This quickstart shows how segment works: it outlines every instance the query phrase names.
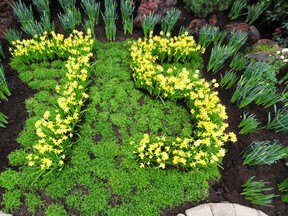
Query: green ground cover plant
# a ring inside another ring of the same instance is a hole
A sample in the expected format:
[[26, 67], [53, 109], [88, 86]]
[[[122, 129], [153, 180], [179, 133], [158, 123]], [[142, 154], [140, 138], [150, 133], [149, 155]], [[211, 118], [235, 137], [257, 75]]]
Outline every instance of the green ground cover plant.
[[[39, 92], [26, 102], [26, 107], [31, 116], [26, 120], [25, 127], [18, 140], [22, 148], [10, 154], [10, 165], [22, 167], [19, 171], [8, 169], [0, 175], [0, 185], [6, 189], [3, 202], [6, 211], [17, 210], [23, 201], [32, 215], [45, 208], [45, 214], [55, 216], [69, 215], [72, 209], [79, 211], [83, 215], [93, 215], [101, 213], [107, 215], [159, 215], [161, 209], [177, 205], [186, 201], [197, 202], [206, 197], [208, 192], [208, 179], [219, 179], [219, 172], [216, 166], [207, 166], [205, 171], [183, 172], [174, 169], [164, 170], [151, 168], [143, 169], [139, 167], [137, 156], [133, 154], [134, 148], [129, 142], [141, 139], [145, 131], [150, 133], [184, 137], [190, 134], [192, 124], [186, 109], [172, 101], [165, 101], [165, 105], [160, 100], [152, 98], [137, 88], [131, 78], [129, 43], [124, 43], [96, 44], [97, 62], [92, 69], [94, 79], [89, 89], [90, 98], [85, 111], [83, 124], [77, 128], [77, 140], [69, 152], [70, 156], [65, 159], [67, 165], [62, 168], [60, 172], [50, 172], [35, 180], [38, 174], [35, 167], [27, 166], [28, 151], [38, 139], [37, 135], [30, 132], [35, 130], [35, 124], [47, 109], [52, 112], [57, 101], [55, 90], [58, 83], [65, 79], [65, 66], [62, 61], [58, 60], [50, 62], [44, 60], [35, 63], [23, 64], [14, 61], [12, 65], [19, 70], [20, 78]], [[54, 79], [53, 86], [42, 85], [47, 78], [50, 82]], [[48, 196], [54, 202], [48, 206], [44, 203]]]
[[189, 10], [196, 14], [197, 17], [205, 17], [209, 14], [216, 10], [221, 11], [226, 10], [232, 2], [231, 0], [226, 1], [216, 0], [207, 1], [203, 0], [194, 1], [192, 0], [184, 0], [184, 2], [188, 10]]
[[[231, 70], [225, 73], [221, 80], [221, 85], [230, 88], [239, 80], [235, 93], [231, 100], [241, 108], [253, 102], [266, 108], [278, 103], [287, 103], [287, 90], [279, 94], [275, 85], [288, 80], [287, 74], [279, 82], [276, 76], [279, 70], [287, 61], [281, 57], [282, 64], [273, 67], [273, 62], [258, 63], [249, 61], [238, 51], [246, 41], [247, 36], [243, 33], [221, 31], [218, 27], [204, 26], [200, 31], [198, 46], [194, 40], [188, 40], [188, 31], [184, 27], [180, 29], [180, 40], [170, 38], [170, 34], [178, 16], [175, 11], [175, 16], [168, 13], [162, 21], [163, 31], [160, 37], [151, 35], [158, 17], [143, 18], [143, 28], [145, 39], [129, 42], [105, 44], [94, 43], [96, 63], [86, 72], [94, 77], [78, 89], [89, 91], [90, 99], [84, 94], [82, 99], [73, 102], [72, 112], [65, 120], [77, 118], [77, 122], [72, 122], [73, 133], [64, 133], [69, 141], [68, 145], [54, 150], [56, 154], [64, 148], [66, 152], [59, 160], [51, 154], [51, 147], [45, 147], [44, 140], [58, 147], [66, 138], [54, 140], [49, 136], [52, 130], [51, 119], [56, 119], [56, 124], [60, 124], [55, 107], [59, 106], [65, 111], [67, 104], [61, 102], [57, 94], [66, 94], [64, 89], [72, 87], [69, 83], [75, 74], [67, 75], [67, 68], [78, 70], [77, 66], [66, 64], [66, 57], [60, 45], [64, 38], [55, 34], [33, 37], [32, 41], [26, 40], [19, 42], [21, 36], [13, 31], [7, 32], [7, 39], [15, 48], [12, 66], [17, 69], [22, 80], [38, 93], [25, 102], [29, 115], [25, 127], [18, 140], [22, 147], [9, 155], [10, 165], [16, 166], [15, 170], [8, 169], [0, 175], [0, 184], [6, 191], [3, 197], [3, 205], [6, 211], [16, 211], [23, 203], [33, 216], [45, 211], [45, 215], [70, 215], [74, 210], [83, 215], [159, 215], [162, 209], [182, 204], [187, 201], [195, 203], [207, 196], [208, 180], [219, 179], [218, 168], [225, 153], [223, 145], [227, 140], [236, 141], [236, 136], [232, 133], [226, 134], [225, 112], [218, 102], [217, 95], [210, 90], [219, 86], [215, 81], [205, 83], [200, 77], [199, 69], [203, 66], [200, 53], [213, 43], [214, 47], [208, 66], [208, 71], [217, 72], [229, 57], [233, 56], [230, 66]], [[35, 8], [39, 12], [41, 23], [34, 19], [31, 7], [19, 2], [17, 7], [18, 17], [24, 31], [32, 36], [44, 31], [51, 32], [54, 28], [48, 15], [47, 1], [33, 0]], [[270, 164], [287, 156], [287, 150], [269, 141], [251, 143], [243, 153], [244, 164], [257, 165], [261, 163]], [[59, 0], [64, 13], [58, 17], [62, 22], [64, 29], [69, 33], [80, 23], [81, 15], [73, 0]], [[263, 194], [263, 182], [252, 182], [253, 176], [244, 186], [243, 195], [254, 203], [268, 205], [275, 196]], [[107, 41], [114, 41], [116, 36], [116, 0], [105, 0], [105, 10], [102, 16], [106, 26]], [[267, 128], [279, 132], [287, 131], [287, 110], [285, 106], [273, 114], [269, 113]], [[88, 17], [84, 26], [87, 32], [98, 22], [100, 4], [88, 5], [88, 1], [82, 1], [82, 6]], [[132, 1], [126, 1], [126, 15], [120, 14], [130, 22], [122, 21], [125, 33], [133, 31]], [[242, 134], [254, 132], [259, 123], [255, 121], [240, 122]], [[260, 12], [252, 6], [247, 21], [252, 22], [257, 18]], [[134, 52], [133, 47], [137, 43], [144, 47], [141, 52]], [[52, 161], [59, 161], [58, 172], [53, 172]], [[284, 183], [279, 185], [279, 190], [285, 193], [287, 188]], [[74, 57], [80, 54], [77, 49], [70, 52]], [[187, 107], [179, 107], [179, 102], [186, 102]], [[40, 56], [33, 53], [40, 50], [45, 54]], [[85, 104], [86, 112], [78, 110]], [[32, 151], [38, 143], [36, 149], [41, 157]], [[0, 122], [7, 119], [0, 114]], [[65, 44], [76, 44], [73, 39]], [[32, 49], [21, 49], [28, 44]], [[141, 74], [144, 65], [147, 73]], [[123, 5], [121, 0], [121, 12], [125, 10]], [[145, 44], [149, 38], [153, 44]], [[54, 47], [51, 51], [42, 47]], [[227, 45], [222, 44], [227, 36]], [[139, 57], [141, 63], [133, 61]], [[281, 198], [287, 201], [287, 194]], [[128, 51], [133, 43], [130, 55]], [[48, 207], [47, 200], [52, 200]], [[48, 39], [56, 39], [47, 43]], [[41, 124], [41, 130], [36, 129]]]

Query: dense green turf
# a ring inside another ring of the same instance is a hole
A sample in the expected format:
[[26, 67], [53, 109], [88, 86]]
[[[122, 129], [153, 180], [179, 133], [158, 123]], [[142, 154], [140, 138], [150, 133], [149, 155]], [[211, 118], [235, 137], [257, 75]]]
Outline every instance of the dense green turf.
[[[19, 208], [21, 196], [31, 214], [46, 208], [46, 214], [55, 216], [69, 214], [76, 211], [85, 216], [102, 214], [115, 216], [128, 215], [159, 215], [162, 209], [178, 205], [186, 201], [197, 202], [205, 198], [208, 192], [208, 180], [219, 177], [219, 173], [216, 167], [207, 168], [206, 172], [195, 171], [191, 172], [182, 172], [175, 169], [163, 170], [153, 168], [141, 169], [129, 141], [139, 141], [145, 132], [156, 135], [178, 136], [183, 137], [190, 135], [192, 127], [189, 114], [184, 107], [171, 101], [165, 101], [165, 105], [158, 99], [154, 99], [145, 92], [135, 88], [131, 75], [129, 51], [129, 43], [124, 42], [120, 43], [96, 44], [96, 62], [92, 72], [92, 81], [89, 93], [90, 97], [81, 124], [78, 128], [79, 137], [72, 148], [71, 156], [63, 170], [47, 174], [34, 181], [37, 176], [36, 170], [22, 165], [18, 172], [9, 170], [0, 175], [0, 185], [6, 188], [3, 203], [7, 211]], [[21, 165], [25, 160], [25, 155], [22, 150], [26, 151], [32, 146], [36, 139], [34, 124], [46, 109], [53, 109], [53, 105], [56, 102], [52, 90], [57, 82], [60, 83], [63, 76], [63, 69], [59, 61], [50, 65], [35, 64], [26, 68], [26, 72], [20, 68], [20, 77], [38, 92], [25, 103], [31, 117], [26, 121], [26, 125], [18, 140], [24, 149], [13, 152], [9, 158], [12, 165]], [[43, 84], [43, 80], [51, 80], [55, 80], [47, 86]]]

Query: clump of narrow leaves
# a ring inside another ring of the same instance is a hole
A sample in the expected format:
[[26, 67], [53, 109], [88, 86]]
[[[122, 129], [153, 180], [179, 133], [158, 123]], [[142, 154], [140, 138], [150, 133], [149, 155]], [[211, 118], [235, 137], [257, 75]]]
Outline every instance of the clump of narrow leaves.
[[288, 148], [286, 148], [279, 144], [277, 144], [277, 141], [257, 141], [252, 143], [242, 152], [243, 164], [252, 166], [253, 165], [268, 164], [268, 165], [272, 164], [281, 159], [288, 157]]
[[262, 180], [258, 181], [252, 181], [255, 177], [256, 176], [252, 176], [247, 182], [242, 185], [243, 189], [243, 193], [242, 191], [241, 195], [245, 196], [245, 199], [251, 201], [251, 203], [256, 204], [268, 206], [270, 206], [270, 202], [271, 203], [273, 198], [276, 197], [278, 196], [274, 194], [267, 194], [263, 192], [270, 191], [274, 188], [266, 188], [265, 185], [269, 182], [263, 182]]
[[259, 122], [254, 114], [244, 113], [243, 114], [243, 118], [238, 127], [241, 128], [240, 133], [241, 134], [248, 134], [257, 131], [257, 127], [259, 126], [260, 122]]
[[278, 188], [280, 192], [281, 191], [282, 193], [286, 193], [281, 196], [281, 200], [284, 202], [288, 202], [288, 178], [286, 178], [286, 179], [282, 181], [282, 182], [278, 184]]

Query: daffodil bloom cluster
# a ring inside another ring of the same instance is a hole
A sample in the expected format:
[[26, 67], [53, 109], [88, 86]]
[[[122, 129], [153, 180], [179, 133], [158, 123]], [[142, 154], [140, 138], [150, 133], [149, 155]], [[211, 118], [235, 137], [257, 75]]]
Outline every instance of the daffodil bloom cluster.
[[[152, 94], [162, 97], [172, 99], [181, 99], [186, 102], [191, 114], [192, 122], [194, 123], [190, 138], [171, 137], [164, 137], [159, 136], [155, 137], [145, 134], [139, 143], [131, 142], [135, 147], [135, 154], [137, 154], [141, 162], [140, 167], [156, 165], [163, 169], [168, 165], [179, 166], [190, 169], [199, 168], [219, 164], [222, 160], [225, 154], [224, 143], [229, 140], [233, 142], [237, 141], [235, 133], [224, 133], [228, 125], [224, 121], [227, 117], [224, 106], [220, 102], [217, 91], [211, 91], [211, 86], [217, 87], [216, 79], [209, 83], [200, 77], [199, 70], [190, 71], [182, 66], [177, 67], [173, 66], [169, 68], [157, 64], [157, 60], [182, 61], [190, 60], [192, 65], [194, 59], [199, 53], [204, 51], [201, 47], [197, 46], [191, 36], [184, 35], [184, 36], [169, 38], [165, 37], [164, 39], [158, 36], [151, 37], [147, 39], [140, 39], [132, 45], [130, 52], [132, 59], [131, 67], [133, 71], [133, 76], [137, 87], [146, 89]], [[162, 40], [168, 43], [161, 42]], [[194, 54], [189, 53], [194, 51]]]
[[62, 58], [67, 58], [70, 56], [84, 56], [91, 51], [91, 45], [93, 44], [93, 40], [91, 36], [91, 30], [88, 28], [86, 37], [83, 34], [83, 32], [75, 30], [73, 32], [68, 38], [64, 38], [64, 35], [53, 32], [49, 34], [45, 31], [41, 37], [37, 35], [30, 39], [17, 40], [12, 42], [13, 47], [10, 47], [9, 50], [12, 54], [12, 56], [21, 59], [21, 61], [25, 63], [29, 63], [35, 61], [54, 59], [55, 57]]
[[14, 43], [15, 48], [12, 52], [13, 57], [25, 62], [26, 63], [42, 60], [51, 59], [58, 57], [67, 59], [65, 66], [67, 72], [62, 84], [56, 86], [55, 90], [57, 97], [57, 104], [55, 110], [51, 111], [47, 110], [41, 118], [35, 123], [36, 133], [39, 138], [33, 147], [32, 152], [27, 156], [28, 166], [37, 166], [42, 170], [54, 169], [61, 168], [64, 164], [66, 156], [72, 144], [71, 139], [74, 134], [74, 128], [78, 121], [81, 114], [81, 109], [85, 101], [89, 96], [85, 92], [89, 83], [89, 75], [90, 59], [92, 55], [92, 46], [94, 42], [92, 38], [91, 31], [88, 30], [86, 36], [82, 32], [74, 31], [66, 40], [62, 34], [55, 34], [53, 31], [50, 36], [46, 33], [42, 36], [37, 36], [30, 40], [18, 41]]

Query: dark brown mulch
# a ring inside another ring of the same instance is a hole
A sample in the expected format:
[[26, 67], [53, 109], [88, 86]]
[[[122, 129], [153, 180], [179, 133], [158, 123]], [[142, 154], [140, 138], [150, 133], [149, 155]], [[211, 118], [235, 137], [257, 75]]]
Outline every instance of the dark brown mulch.
[[[287, 167], [285, 166], [283, 160], [270, 166], [267, 165], [250, 167], [242, 165], [242, 161], [240, 154], [247, 146], [251, 142], [257, 140], [271, 140], [275, 139], [282, 143], [287, 144], [287, 134], [281, 133], [276, 134], [263, 129], [262, 131], [244, 136], [238, 134], [238, 142], [234, 144], [227, 144], [226, 148], [228, 152], [223, 161], [221, 171], [222, 177], [219, 182], [210, 182], [211, 185], [208, 198], [203, 202], [219, 202], [226, 201], [252, 207], [261, 210], [270, 216], [287, 216], [288, 209], [288, 205], [280, 201], [280, 198], [276, 198], [272, 203], [273, 207], [254, 205], [244, 199], [240, 194], [242, 191], [242, 184], [252, 176], [256, 176], [256, 180], [262, 180], [270, 182], [269, 187], [275, 188], [274, 193], [278, 195], [277, 185], [280, 181], [288, 177]], [[24, 122], [28, 115], [25, 108], [24, 101], [33, 95], [33, 91], [26, 86], [19, 78], [16, 71], [12, 70], [9, 65], [10, 61], [10, 56], [8, 50], [8, 43], [5, 39], [1, 39], [2, 44], [5, 52], [6, 58], [2, 61], [11, 93], [9, 101], [1, 102], [0, 111], [6, 114], [9, 119], [9, 123], [6, 129], [0, 128], [0, 147], [1, 151], [0, 158], [0, 172], [9, 167], [7, 156], [13, 151], [19, 147], [16, 140], [23, 127]], [[250, 105], [242, 110], [239, 110], [235, 105], [230, 103], [230, 99], [233, 93], [233, 89], [227, 91], [221, 88], [218, 89], [222, 103], [226, 105], [229, 118], [229, 130], [238, 133], [238, 126], [243, 112], [253, 112], [265, 125], [268, 110], [255, 105]], [[171, 216], [181, 212], [184, 213], [185, 209], [192, 207], [191, 203], [188, 202], [184, 204], [173, 208], [163, 210], [161, 216]], [[182, 18], [177, 24], [176, 28], [177, 32], [181, 25], [187, 26], [193, 18], [193, 14], [183, 11]], [[102, 20], [95, 30], [97, 39], [104, 42], [106, 41], [104, 25]], [[124, 35], [121, 25], [120, 20], [118, 20], [117, 41], [122, 41], [132, 36]], [[52, 18], [55, 22], [57, 32], [64, 32], [57, 18], [57, 10], [53, 10], [52, 14]], [[217, 13], [218, 23], [221, 27], [228, 22], [227, 16], [223, 13]], [[263, 23], [259, 22], [259, 28], [261, 31], [261, 35], [266, 37], [270, 35]], [[215, 77], [219, 82], [220, 74], [213, 75], [203, 71], [203, 75], [208, 81]], [[142, 37], [142, 30], [135, 27], [132, 37], [137, 38]], [[14, 215], [29, 215], [23, 206], [20, 211], [14, 213]], [[20, 28], [14, 18], [10, 26], [5, 27], [15, 27]], [[204, 56], [205, 64], [207, 64], [209, 53], [209, 49]], [[52, 1], [52, 8], [59, 8], [57, 1]], [[0, 187], [0, 202], [2, 199], [3, 189]], [[183, 8], [181, 1], [177, 6]], [[225, 71], [224, 67], [221, 71]], [[159, 26], [156, 32], [159, 31]]]

